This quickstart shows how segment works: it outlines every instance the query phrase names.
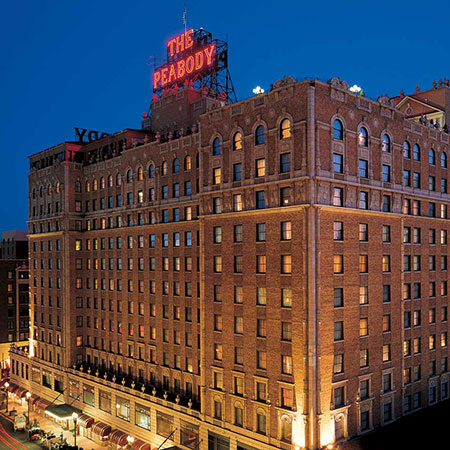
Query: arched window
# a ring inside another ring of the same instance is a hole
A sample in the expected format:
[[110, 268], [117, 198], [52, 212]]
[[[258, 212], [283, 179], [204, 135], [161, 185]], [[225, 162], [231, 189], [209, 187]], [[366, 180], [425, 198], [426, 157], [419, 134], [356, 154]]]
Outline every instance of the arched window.
[[280, 125], [280, 139], [284, 139], [292, 137], [291, 136], [291, 124], [289, 119], [285, 118], [286, 119], [283, 119]]
[[215, 157], [215, 155], [220, 155], [221, 153], [221, 142], [219, 138], [217, 137], [213, 140], [212, 149], [212, 153]]
[[441, 167], [443, 168], [447, 168], [447, 156], [445, 152], [442, 152], [441, 155]]
[[417, 161], [420, 161], [420, 148], [418, 144], [415, 144], [413, 148], [413, 159]]
[[411, 148], [409, 142], [405, 140], [403, 144], [403, 156], [406, 158], [410, 159], [411, 157]]
[[105, 187], [105, 179], [106, 178], [102, 177], [100, 179], [100, 189], [104, 189]]
[[162, 175], [164, 176], [168, 175], [168, 165], [166, 161], [165, 160], [162, 164]]
[[358, 143], [359, 145], [364, 147], [368, 147], [368, 133], [365, 127], [360, 127], [358, 135]]
[[242, 133], [238, 131], [238, 132], [235, 133], [233, 137], [233, 151], [237, 150], [241, 150], [243, 148], [242, 137]]
[[93, 191], [97, 191], [98, 189], [98, 183], [97, 179], [94, 179], [93, 182]]
[[81, 184], [79, 180], [78, 179], [75, 183], [75, 192], [77, 193], [81, 193]]
[[429, 164], [431, 165], [435, 165], [436, 161], [435, 155], [435, 151], [431, 148], [429, 150]]
[[141, 167], [139, 167], [137, 173], [137, 177], [138, 181], [142, 181], [143, 179], [143, 168]]
[[120, 173], [117, 173], [116, 176], [116, 186], [120, 186], [121, 184], [121, 177]]
[[335, 119], [333, 123], [333, 138], [339, 140], [343, 140], [343, 127], [342, 123], [339, 119]]
[[150, 164], [148, 171], [149, 178], [154, 178], [155, 174], [155, 169], [153, 164]]
[[47, 188], [47, 194], [50, 195], [52, 191], [51, 185], [49, 184]]
[[391, 142], [389, 137], [387, 134], [383, 134], [382, 139], [382, 150], [386, 152], [390, 152], [391, 150]]
[[187, 171], [191, 170], [192, 164], [191, 156], [187, 155], [185, 158], [184, 163], [184, 170]]
[[113, 177], [114, 176], [110, 175], [108, 177], [108, 187], [112, 187], [113, 185]]
[[[56, 188], [56, 193], [59, 193], [60, 191], [60, 184], [58, 181], [56, 184], [55, 190]], [[81, 191], [81, 182], [80, 184], [80, 193]]]
[[255, 134], [255, 145], [260, 145], [265, 143], [265, 130], [263, 125], [259, 125], [256, 129]]
[[85, 187], [86, 192], [90, 192], [91, 190], [91, 186], [89, 181], [86, 181], [86, 189]]
[[179, 171], [179, 161], [176, 157], [173, 161], [172, 165], [172, 169], [173, 173], [178, 173]]
[[126, 180], [127, 184], [131, 183], [132, 179], [132, 173], [131, 169], [129, 169], [126, 174]]

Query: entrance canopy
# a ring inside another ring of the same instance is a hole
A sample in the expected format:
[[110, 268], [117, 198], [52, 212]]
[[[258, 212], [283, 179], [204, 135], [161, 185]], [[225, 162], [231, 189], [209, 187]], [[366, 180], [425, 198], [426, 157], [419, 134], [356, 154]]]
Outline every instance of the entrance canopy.
[[68, 404], [61, 404], [59, 405], [52, 405], [48, 406], [45, 410], [45, 414], [46, 414], [56, 419], [60, 420], [64, 420], [71, 419], [73, 413], [81, 414], [80, 410]]

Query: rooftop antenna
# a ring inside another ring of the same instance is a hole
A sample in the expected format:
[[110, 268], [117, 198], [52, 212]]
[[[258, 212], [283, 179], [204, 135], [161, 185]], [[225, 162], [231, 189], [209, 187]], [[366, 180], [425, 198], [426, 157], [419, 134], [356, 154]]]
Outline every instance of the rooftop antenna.
[[184, 29], [185, 34], [187, 30], [186, 13], [186, 2], [184, 2], [184, 8], [182, 20], [183, 20], [184, 28]]

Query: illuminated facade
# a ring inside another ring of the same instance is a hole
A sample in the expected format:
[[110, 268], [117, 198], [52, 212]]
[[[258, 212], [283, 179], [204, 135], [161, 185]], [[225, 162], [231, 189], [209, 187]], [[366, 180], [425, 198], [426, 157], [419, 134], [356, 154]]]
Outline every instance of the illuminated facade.
[[353, 94], [341, 80], [296, 82], [288, 78], [275, 83], [270, 92], [228, 106], [191, 88], [166, 92], [152, 102], [151, 118], [144, 119], [142, 130], [126, 130], [89, 143], [65, 143], [31, 156], [29, 180], [30, 285], [32, 315], [30, 353], [12, 350], [12, 382], [32, 392], [34, 409], [42, 409], [57, 397], [83, 411], [79, 432], [96, 441], [122, 442], [124, 432], [155, 448], [165, 442], [182, 449], [235, 450], [316, 448], [361, 434], [449, 396], [447, 296], [448, 174], [448, 133], [406, 118], [390, 98], [375, 101]]

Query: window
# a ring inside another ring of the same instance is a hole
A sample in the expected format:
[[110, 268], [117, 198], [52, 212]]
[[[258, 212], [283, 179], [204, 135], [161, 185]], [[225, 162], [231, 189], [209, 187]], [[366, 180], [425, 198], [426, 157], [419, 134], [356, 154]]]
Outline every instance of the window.
[[367, 242], [368, 240], [368, 224], [362, 223], [360, 223], [359, 226], [359, 241], [363, 242]]
[[256, 272], [261, 274], [262, 273], [266, 273], [266, 256], [264, 255], [257, 255]]
[[284, 221], [282, 222], [281, 223], [281, 240], [291, 240], [292, 234], [292, 229], [291, 231], [292, 223], [289, 221]]
[[219, 138], [217, 136], [213, 141], [212, 148], [212, 152], [213, 156], [220, 155], [221, 153], [221, 142]]
[[359, 196], [359, 208], [362, 209], [368, 209], [368, 192], [360, 191]]
[[391, 242], [391, 229], [389, 225], [383, 225], [382, 228], [382, 241], [385, 243]]
[[390, 152], [391, 150], [391, 142], [389, 137], [387, 134], [383, 134], [382, 139], [382, 151], [386, 152]]
[[358, 135], [358, 143], [359, 145], [364, 147], [368, 147], [368, 133], [365, 127], [360, 127]]
[[332, 204], [335, 206], [343, 206], [343, 188], [338, 187], [334, 187], [333, 190], [333, 195]]
[[257, 287], [256, 290], [256, 304], [259, 305], [266, 305], [266, 288], [264, 287]]
[[382, 260], [382, 271], [385, 272], [389, 272], [391, 271], [390, 264], [390, 255], [383, 255]]
[[283, 374], [292, 375], [293, 371], [292, 366], [292, 356], [284, 355], [282, 355], [282, 372]]
[[215, 167], [217, 168], [213, 168], [213, 185], [217, 185], [220, 184], [221, 180], [221, 168], [219, 167]]
[[243, 240], [243, 226], [241, 225], [234, 225], [233, 231], [234, 237], [234, 242], [237, 243], [242, 242]]
[[343, 296], [343, 288], [334, 288], [334, 307], [343, 307], [344, 303]]
[[281, 291], [281, 306], [284, 307], [291, 308], [292, 306], [292, 289], [290, 288], [282, 288]]
[[280, 206], [286, 206], [290, 204], [291, 202], [291, 188], [289, 187], [284, 187], [280, 188]]
[[342, 274], [344, 270], [343, 265], [343, 255], [334, 255], [333, 267], [335, 275], [336, 274]]
[[385, 344], [384, 346], [383, 344], [382, 354], [382, 358], [383, 362], [387, 362], [391, 360], [391, 349], [390, 344]]
[[339, 119], [335, 119], [333, 123], [333, 138], [339, 140], [343, 140], [343, 127], [342, 123]]
[[410, 159], [411, 155], [411, 147], [408, 141], [405, 140], [403, 144], [403, 157]]
[[441, 155], [441, 167], [443, 168], [447, 168], [447, 156], [445, 152], [442, 152]]
[[368, 349], [360, 349], [360, 368], [368, 367], [369, 363], [369, 353]]
[[291, 124], [289, 119], [285, 118], [286, 119], [283, 119], [280, 125], [280, 139], [286, 139], [291, 137]]
[[[413, 187], [418, 188], [420, 188], [420, 173], [414, 172], [413, 175]], [[407, 186], [411, 186], [410, 180], [410, 172], [409, 170], [405, 170], [404, 173], [404, 181], [405, 179], [404, 185]], [[409, 181], [406, 181], [406, 177], [409, 177], [408, 180]]]
[[360, 337], [363, 337], [368, 336], [369, 332], [368, 327], [368, 319], [366, 318], [360, 318]]
[[222, 241], [222, 227], [218, 226], [217, 226], [213, 228], [214, 236], [214, 243], [221, 243]]
[[290, 170], [290, 153], [285, 153], [280, 155], [280, 173], [288, 173]]
[[431, 147], [429, 150], [429, 164], [431, 165], [435, 165], [436, 163], [436, 159], [435, 152]]
[[334, 222], [333, 225], [333, 239], [336, 240], [340, 241], [343, 240], [343, 222]]
[[391, 182], [391, 167], [388, 165], [384, 165], [383, 163], [382, 168], [382, 181], [385, 182]]
[[288, 274], [292, 273], [292, 266], [291, 255], [282, 255], [281, 258], [281, 273], [284, 274]]
[[242, 196], [241, 194], [236, 194], [234, 195], [233, 196], [233, 211], [242, 211], [243, 207]]
[[436, 189], [436, 178], [433, 176], [429, 176], [429, 185], [428, 187], [430, 191], [435, 191]]
[[343, 322], [341, 321], [338, 321], [334, 322], [334, 341], [339, 341], [344, 339], [343, 324]]
[[344, 372], [344, 354], [335, 354], [334, 356], [333, 369], [333, 373], [336, 374], [340, 374]]
[[217, 214], [222, 212], [221, 203], [221, 199], [220, 197], [216, 197], [214, 198], [213, 199], [213, 210], [214, 214]]
[[367, 273], [368, 271], [368, 255], [359, 255], [359, 272], [362, 273]]
[[368, 178], [368, 162], [369, 161], [360, 159], [359, 162], [359, 176], [362, 178]]
[[419, 148], [418, 144], [415, 144], [413, 148], [413, 159], [416, 161], [420, 161], [420, 146]]
[[390, 314], [385, 314], [384, 316], [383, 314], [382, 326], [383, 332], [390, 332], [391, 330], [391, 319]]
[[233, 165], [233, 181], [241, 181], [242, 179], [242, 163], [237, 163]]
[[243, 145], [242, 133], [238, 131], [238, 132], [235, 133], [233, 137], [233, 151], [242, 149]]
[[383, 303], [389, 303], [391, 300], [391, 286], [389, 285], [383, 285]]
[[256, 224], [256, 241], [259, 242], [264, 242], [266, 239], [266, 224], [264, 223], [260, 223]]
[[265, 159], [263, 158], [256, 160], [256, 177], [260, 177], [265, 176]]
[[184, 160], [184, 170], [186, 171], [190, 171], [192, 167], [192, 161], [191, 156], [187, 155]]
[[256, 129], [255, 134], [255, 145], [261, 145], [265, 143], [265, 130], [263, 125], [259, 125]]
[[265, 191], [257, 191], [256, 194], [256, 208], [259, 209], [264, 209], [265, 207]]
[[335, 173], [343, 173], [343, 155], [334, 153], [336, 154], [333, 154], [333, 169]]

